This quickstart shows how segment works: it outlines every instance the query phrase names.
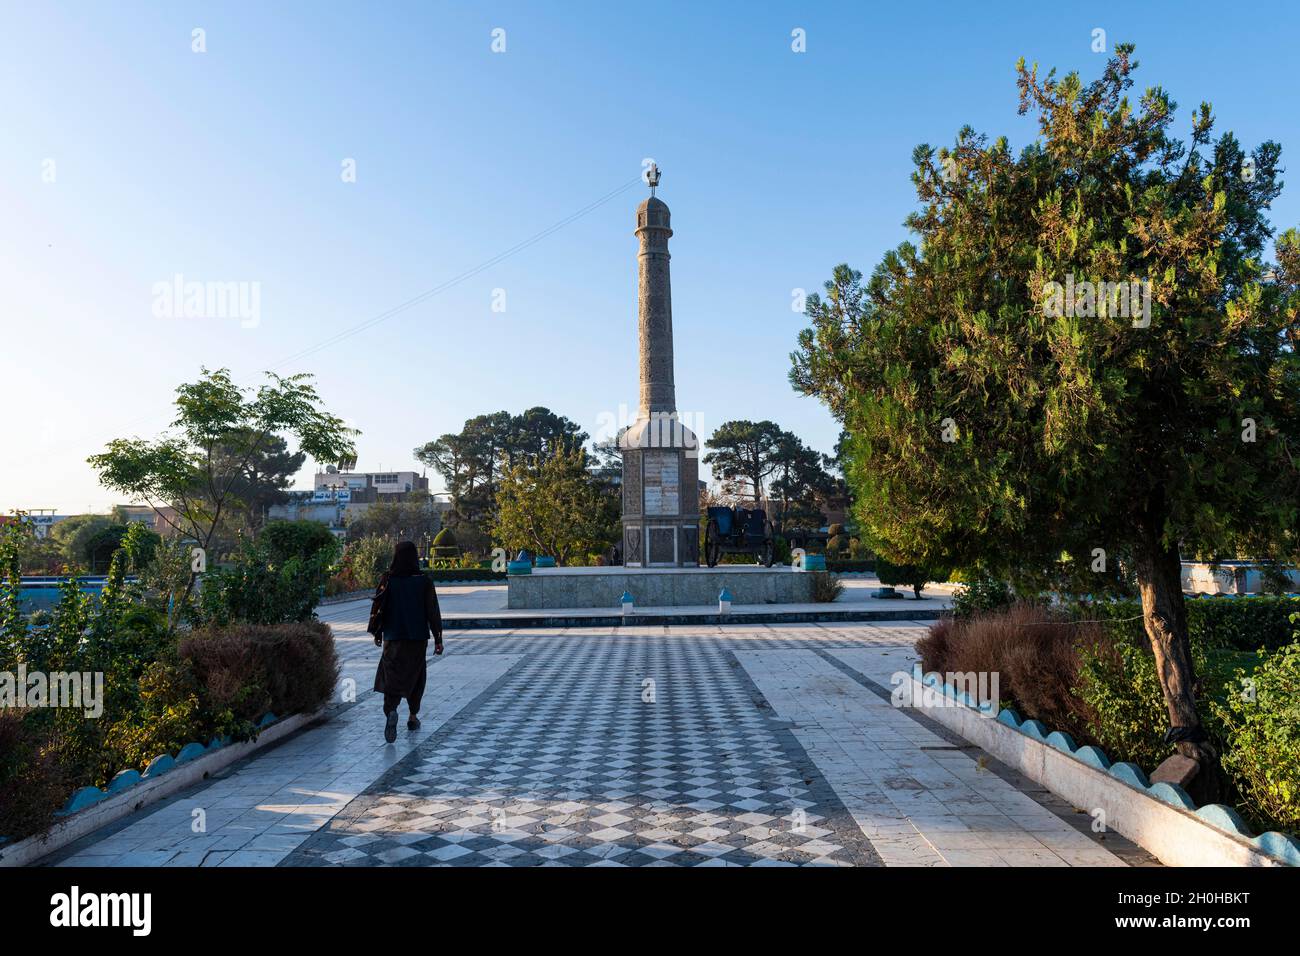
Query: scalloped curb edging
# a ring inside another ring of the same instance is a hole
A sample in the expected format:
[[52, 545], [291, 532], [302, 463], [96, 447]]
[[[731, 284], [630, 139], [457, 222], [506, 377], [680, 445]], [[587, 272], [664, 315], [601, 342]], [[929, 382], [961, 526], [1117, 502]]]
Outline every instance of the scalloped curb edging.
[[124, 770], [115, 775], [105, 790], [86, 786], [73, 793], [49, 830], [12, 843], [0, 842], [0, 867], [15, 867], [31, 864], [106, 825], [197, 783], [243, 758], [294, 733], [319, 718], [323, 711], [319, 710], [278, 719], [268, 712], [258, 724], [259, 731], [257, 739], [233, 743], [227, 738], [214, 739], [207, 745], [189, 743], [174, 757], [164, 754], [154, 758], [143, 774], [134, 769]]
[[[913, 706], [1079, 808], [1104, 810], [1106, 825], [1129, 838], [1169, 866], [1300, 866], [1300, 840], [1274, 830], [1255, 837], [1235, 810], [1217, 803], [1198, 808], [1182, 787], [1163, 782], [1152, 785], [1140, 767], [1126, 762], [1111, 764], [1105, 753], [1095, 746], [1078, 747], [1066, 732], [1050, 732], [1037, 720], [1023, 720], [1009, 708], [991, 719], [964, 693], [945, 683], [941, 693], [956, 706]], [[924, 701], [924, 692], [941, 688], [936, 675], [926, 675], [920, 683], [910, 674], [912, 700]]]

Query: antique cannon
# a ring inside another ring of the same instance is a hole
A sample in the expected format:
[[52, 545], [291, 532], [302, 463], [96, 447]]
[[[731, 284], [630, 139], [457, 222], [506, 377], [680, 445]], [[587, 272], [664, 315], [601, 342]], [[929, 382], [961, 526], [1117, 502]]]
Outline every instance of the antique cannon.
[[715, 567], [724, 553], [750, 553], [754, 555], [758, 564], [771, 568], [775, 558], [775, 537], [772, 524], [767, 518], [764, 509], [753, 509], [722, 507], [708, 507], [704, 554], [708, 567]]

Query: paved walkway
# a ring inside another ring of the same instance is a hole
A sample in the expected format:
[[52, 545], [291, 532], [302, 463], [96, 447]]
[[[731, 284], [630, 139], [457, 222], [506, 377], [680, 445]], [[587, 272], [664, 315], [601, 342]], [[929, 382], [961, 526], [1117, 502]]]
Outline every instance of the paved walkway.
[[384, 744], [379, 699], [370, 689], [377, 652], [364, 630], [365, 603], [326, 608], [343, 658], [340, 699], [330, 718], [179, 796], [84, 839], [50, 860], [63, 865], [261, 866], [406, 865], [766, 865], [877, 866], [1150, 864], [1152, 859], [1114, 833], [1099, 841], [1081, 814], [930, 722], [889, 704], [890, 675], [908, 669], [920, 624], [835, 624], [590, 628], [448, 632], [446, 656], [433, 659], [421, 730]]

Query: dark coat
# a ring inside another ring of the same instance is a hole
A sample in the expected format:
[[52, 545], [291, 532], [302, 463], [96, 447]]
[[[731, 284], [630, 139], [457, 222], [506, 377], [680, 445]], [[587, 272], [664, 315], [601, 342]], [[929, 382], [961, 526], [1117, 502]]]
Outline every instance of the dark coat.
[[427, 641], [431, 635], [439, 643], [442, 638], [442, 623], [435, 589], [429, 577], [422, 573], [406, 576], [395, 576], [385, 573], [381, 578], [372, 602], [371, 619], [378, 619], [384, 640], [410, 640]]
[[383, 652], [377, 668], [374, 689], [388, 697], [398, 696], [409, 698], [413, 714], [423, 694], [427, 675], [426, 653], [430, 634], [438, 645], [442, 640], [442, 625], [436, 593], [431, 580], [422, 573], [404, 576], [394, 576], [386, 573], [381, 579], [372, 602], [371, 619], [383, 636]]

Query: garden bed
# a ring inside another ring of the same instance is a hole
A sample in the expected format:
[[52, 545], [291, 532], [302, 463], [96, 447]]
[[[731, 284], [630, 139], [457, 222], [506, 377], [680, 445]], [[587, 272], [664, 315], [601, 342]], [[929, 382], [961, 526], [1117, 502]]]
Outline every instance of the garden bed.
[[1300, 866], [1300, 840], [1274, 831], [1255, 837], [1233, 809], [1217, 804], [1197, 808], [1182, 788], [1166, 783], [1150, 784], [1142, 770], [1132, 763], [1112, 764], [1105, 753], [1095, 746], [1078, 746], [1068, 734], [1049, 730], [1038, 721], [1021, 719], [1014, 711], [1004, 710], [992, 720], [989, 708], [982, 711], [970, 700], [933, 674], [909, 681], [911, 696], [907, 703], [1071, 803], [1143, 847], [1168, 866]]
[[[917, 645], [923, 671], [954, 682], [967, 673], [998, 675], [998, 703], [1039, 726], [1108, 755], [1108, 759], [1151, 772], [1176, 749], [1163, 738], [1168, 716], [1154, 662], [1132, 604], [1119, 603], [1064, 610], [1026, 604], [937, 621]], [[1210, 744], [1222, 759], [1224, 799], [1249, 829], [1293, 834], [1300, 829], [1300, 724], [1295, 709], [1300, 698], [1300, 642], [1287, 641], [1296, 626], [1288, 620], [1297, 601], [1189, 601], [1198, 712]]]

